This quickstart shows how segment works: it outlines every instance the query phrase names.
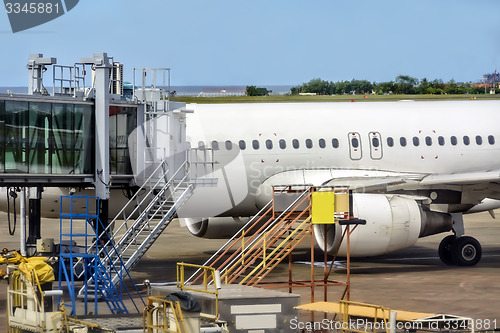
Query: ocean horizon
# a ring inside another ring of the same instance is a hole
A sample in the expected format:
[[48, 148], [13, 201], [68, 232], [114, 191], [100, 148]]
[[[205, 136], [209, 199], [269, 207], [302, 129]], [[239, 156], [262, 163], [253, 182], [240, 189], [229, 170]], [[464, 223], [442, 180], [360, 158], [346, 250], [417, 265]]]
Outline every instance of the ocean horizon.
[[[171, 85], [171, 91], [176, 93], [176, 96], [194, 96], [233, 95], [243, 95], [247, 86], [241, 85], [217, 85], [213, 86], [207, 85], [179, 86]], [[270, 95], [282, 95], [290, 93], [290, 89], [295, 85], [257, 85], [255, 86], [265, 88], [271, 91]], [[28, 89], [25, 85], [24, 87], [0, 87], [0, 93], [7, 93], [9, 89], [13, 94], [26, 94]], [[52, 94], [52, 87], [46, 87], [49, 94]]]

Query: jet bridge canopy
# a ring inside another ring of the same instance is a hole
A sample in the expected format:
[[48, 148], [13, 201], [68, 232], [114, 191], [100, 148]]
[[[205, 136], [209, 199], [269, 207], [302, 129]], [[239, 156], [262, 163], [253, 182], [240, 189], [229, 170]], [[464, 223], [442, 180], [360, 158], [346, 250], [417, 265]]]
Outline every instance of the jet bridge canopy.
[[[94, 131], [95, 125], [94, 115], [95, 111], [93, 101], [86, 101], [69, 98], [42, 96], [0, 94], [0, 184], [5, 185], [31, 183], [56, 186], [75, 183], [79, 184], [92, 183], [94, 175]], [[137, 127], [137, 104], [116, 101], [109, 106], [110, 126], [109, 134], [110, 138], [110, 174], [116, 180], [133, 178], [127, 142], [128, 135]]]

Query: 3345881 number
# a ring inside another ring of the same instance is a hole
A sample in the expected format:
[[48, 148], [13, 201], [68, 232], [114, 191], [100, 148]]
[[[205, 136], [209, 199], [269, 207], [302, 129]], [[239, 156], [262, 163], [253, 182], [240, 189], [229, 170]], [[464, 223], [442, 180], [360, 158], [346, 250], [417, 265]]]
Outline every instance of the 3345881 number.
[[21, 13], [30, 14], [46, 14], [59, 13], [59, 5], [57, 2], [56, 4], [41, 2], [32, 2], [23, 4], [18, 2], [7, 2], [5, 4], [7, 15], [12, 13], [17, 14]]

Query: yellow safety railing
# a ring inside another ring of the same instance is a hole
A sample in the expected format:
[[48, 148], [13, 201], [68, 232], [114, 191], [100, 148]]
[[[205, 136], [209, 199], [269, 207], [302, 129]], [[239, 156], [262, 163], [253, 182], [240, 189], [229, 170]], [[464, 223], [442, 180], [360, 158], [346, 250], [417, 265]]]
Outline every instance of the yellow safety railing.
[[[377, 323], [380, 319], [383, 323], [383, 327], [387, 333], [389, 333], [389, 328], [388, 321], [390, 320], [390, 316], [391, 310], [382, 306], [363, 303], [353, 302], [351, 301], [341, 300], [339, 301], [340, 307], [340, 312], [341, 316], [340, 319], [343, 323], [347, 323], [346, 327], [349, 327], [349, 329], [345, 331], [360, 333], [365, 333], [369, 331], [364, 330], [360, 330], [353, 328], [349, 325], [350, 315], [349, 307], [353, 306], [360, 307], [366, 309], [366, 317], [373, 318], [373, 323]], [[372, 325], [373, 331], [375, 333], [380, 331], [380, 325]]]
[[282, 241], [272, 251], [266, 255], [266, 248], [265, 235], [263, 241], [263, 260], [248, 274], [243, 279], [239, 284], [244, 284], [252, 275], [263, 267], [265, 268], [268, 261], [275, 257], [279, 250], [281, 249], [289, 243], [292, 238], [293, 240], [295, 235], [300, 231], [302, 231], [304, 226], [310, 222], [311, 216], [308, 216], [298, 227], [294, 228], [292, 232]]
[[[187, 290], [191, 291], [204, 293], [211, 294], [215, 295], [216, 302], [215, 303], [215, 316], [216, 320], [219, 316], [218, 305], [219, 293], [220, 275], [216, 269], [211, 267], [193, 264], [181, 263], [177, 263], [177, 287], [183, 290]], [[185, 285], [185, 268], [190, 268], [199, 269], [203, 270], [203, 289], [198, 287], [202, 285]], [[210, 281], [215, 282], [211, 285], [213, 288], [213, 290], [209, 290]]]
[[186, 329], [182, 312], [179, 302], [174, 302], [166, 300], [160, 297], [150, 296], [148, 298], [148, 302], [143, 313], [143, 328], [145, 333], [189, 333]]

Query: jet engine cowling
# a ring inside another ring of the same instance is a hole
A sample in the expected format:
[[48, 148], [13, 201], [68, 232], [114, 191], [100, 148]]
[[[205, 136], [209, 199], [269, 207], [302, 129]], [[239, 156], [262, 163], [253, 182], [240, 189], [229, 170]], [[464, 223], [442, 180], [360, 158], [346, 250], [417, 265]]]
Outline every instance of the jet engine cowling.
[[[353, 212], [355, 217], [366, 220], [366, 225], [359, 225], [351, 235], [350, 244], [350, 256], [362, 257], [379, 255], [391, 252], [414, 245], [418, 238], [451, 230], [453, 222], [450, 215], [422, 210], [421, 206], [412, 198], [396, 195], [370, 194], [353, 194]], [[314, 225], [315, 241], [323, 251], [334, 254], [341, 241], [342, 233], [342, 226], [336, 225]], [[339, 251], [339, 256], [345, 256], [347, 252], [346, 241], [341, 244]], [[326, 245], [325, 242], [325, 229], [326, 231]]]
[[229, 239], [237, 232], [248, 222], [249, 218], [229, 217], [214, 217], [212, 218], [184, 218], [180, 219], [181, 225], [185, 224], [191, 234], [198, 237], [214, 239]]

